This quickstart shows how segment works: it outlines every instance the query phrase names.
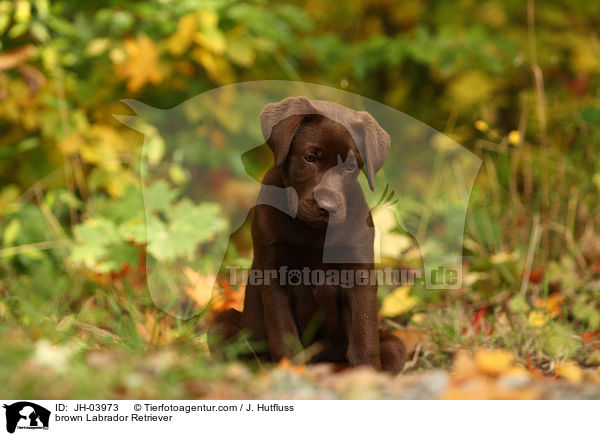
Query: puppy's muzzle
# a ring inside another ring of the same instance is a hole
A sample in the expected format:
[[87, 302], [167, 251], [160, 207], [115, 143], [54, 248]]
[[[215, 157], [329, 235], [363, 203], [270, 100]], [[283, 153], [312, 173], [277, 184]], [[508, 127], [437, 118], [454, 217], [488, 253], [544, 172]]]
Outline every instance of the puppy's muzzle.
[[345, 220], [345, 204], [343, 196], [338, 192], [331, 190], [321, 188], [314, 191], [314, 197], [319, 209], [319, 215], [325, 217], [329, 217], [330, 222], [340, 222]]

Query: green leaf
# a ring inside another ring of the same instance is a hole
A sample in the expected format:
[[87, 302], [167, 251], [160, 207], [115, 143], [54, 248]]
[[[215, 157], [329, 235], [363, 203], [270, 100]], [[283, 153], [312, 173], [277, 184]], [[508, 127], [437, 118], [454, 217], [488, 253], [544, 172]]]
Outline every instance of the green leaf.
[[7, 225], [4, 230], [3, 239], [3, 243], [5, 247], [11, 247], [16, 240], [21, 229], [21, 223], [17, 218], [13, 218]]
[[166, 181], [162, 180], [158, 180], [150, 186], [144, 189], [144, 203], [147, 210], [151, 212], [166, 212], [177, 195], [177, 191], [169, 187]]

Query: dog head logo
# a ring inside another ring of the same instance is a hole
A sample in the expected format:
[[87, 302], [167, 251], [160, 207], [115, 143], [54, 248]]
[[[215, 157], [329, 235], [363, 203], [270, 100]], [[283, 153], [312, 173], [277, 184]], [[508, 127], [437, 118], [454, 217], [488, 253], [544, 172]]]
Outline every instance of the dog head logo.
[[17, 402], [10, 405], [4, 405], [6, 416], [6, 428], [9, 433], [14, 433], [16, 429], [48, 429], [50, 416], [51, 412], [43, 407], [31, 402], [21, 401], [23, 402]]

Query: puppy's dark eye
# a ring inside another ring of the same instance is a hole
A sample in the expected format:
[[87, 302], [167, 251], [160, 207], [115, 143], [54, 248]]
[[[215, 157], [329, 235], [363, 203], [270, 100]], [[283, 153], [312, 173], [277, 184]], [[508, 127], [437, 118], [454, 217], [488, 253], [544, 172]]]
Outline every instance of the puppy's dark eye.
[[304, 158], [306, 162], [310, 163], [314, 163], [317, 161], [317, 157], [316, 155], [311, 153], [312, 154], [305, 155]]

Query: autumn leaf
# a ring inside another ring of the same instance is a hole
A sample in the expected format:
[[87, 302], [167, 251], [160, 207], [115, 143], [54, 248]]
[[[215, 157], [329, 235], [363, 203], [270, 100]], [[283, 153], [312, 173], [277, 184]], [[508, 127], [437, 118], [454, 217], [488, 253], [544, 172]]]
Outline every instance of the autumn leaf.
[[222, 283], [221, 287], [224, 291], [219, 295], [215, 297], [211, 305], [211, 313], [217, 313], [232, 308], [242, 312], [244, 306], [245, 290], [245, 285], [234, 288], [227, 283]]
[[191, 13], [180, 18], [176, 32], [171, 37], [168, 42], [169, 52], [175, 56], [179, 56], [184, 53], [194, 40], [197, 29], [197, 22], [198, 18], [195, 13]]
[[380, 311], [380, 315], [383, 317], [395, 317], [408, 311], [415, 307], [418, 302], [417, 298], [409, 295], [412, 286], [405, 285], [399, 287], [394, 290], [384, 298]]
[[277, 367], [278, 369], [298, 375], [303, 375], [306, 369], [306, 365], [302, 364], [298, 365], [294, 364], [289, 358], [285, 357], [278, 362]]
[[509, 352], [505, 350], [480, 350], [475, 353], [475, 365], [478, 371], [489, 374], [497, 375], [507, 371], [512, 367], [513, 361], [513, 355]]
[[191, 52], [191, 57], [205, 69], [209, 77], [217, 83], [222, 84], [231, 83], [234, 79], [234, 75], [230, 65], [224, 57], [220, 55], [217, 55], [204, 48], [197, 48]]
[[535, 304], [536, 308], [545, 310], [549, 316], [553, 318], [559, 315], [561, 307], [565, 301], [565, 297], [558, 294], [554, 294], [546, 299], [540, 299], [536, 300]]
[[463, 380], [468, 379], [474, 376], [477, 372], [477, 368], [473, 359], [471, 355], [467, 351], [463, 350], [459, 350], [454, 357], [452, 369], [452, 376], [459, 380]]
[[127, 85], [127, 89], [131, 92], [135, 92], [150, 83], [155, 85], [160, 83], [163, 77], [160, 68], [160, 56], [159, 49], [149, 37], [145, 34], [141, 34], [135, 39], [129, 39], [124, 42], [127, 55], [125, 59], [121, 63], [117, 64], [116, 69], [117, 74], [128, 80]]
[[584, 374], [582, 369], [573, 361], [569, 361], [565, 363], [558, 366], [556, 373], [570, 382], [577, 385], [582, 383], [583, 378]]
[[189, 285], [183, 288], [184, 292], [201, 308], [205, 307], [210, 302], [215, 281], [215, 276], [211, 274], [203, 275], [186, 266], [183, 271], [189, 282]]

